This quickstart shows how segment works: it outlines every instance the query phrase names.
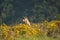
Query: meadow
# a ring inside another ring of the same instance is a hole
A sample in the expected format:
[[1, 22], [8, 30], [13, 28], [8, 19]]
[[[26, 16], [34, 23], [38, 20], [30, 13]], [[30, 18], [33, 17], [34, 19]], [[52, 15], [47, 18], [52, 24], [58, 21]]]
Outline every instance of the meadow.
[[51, 22], [44, 20], [46, 21], [43, 21], [39, 23], [31, 23], [31, 27], [28, 25], [23, 23], [12, 25], [14, 26], [10, 26], [5, 24], [0, 25], [0, 40], [60, 40], [60, 20], [55, 20], [49, 21]]

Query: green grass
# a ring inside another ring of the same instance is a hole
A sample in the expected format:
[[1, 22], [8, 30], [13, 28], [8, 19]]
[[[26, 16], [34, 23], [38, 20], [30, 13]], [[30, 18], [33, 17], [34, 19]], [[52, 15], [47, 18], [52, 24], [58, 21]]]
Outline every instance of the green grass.
[[17, 40], [60, 40], [60, 36], [56, 38], [55, 38], [44, 36], [35, 37], [37, 36], [32, 36], [28, 38], [25, 38], [21, 37], [15, 39]]
[[[46, 36], [31, 36], [27, 38], [23, 37], [24, 36], [16, 37], [15, 40], [60, 40], [60, 36], [59, 34], [57, 38], [54, 38]], [[4, 40], [2, 39], [0, 39], [0, 40]]]

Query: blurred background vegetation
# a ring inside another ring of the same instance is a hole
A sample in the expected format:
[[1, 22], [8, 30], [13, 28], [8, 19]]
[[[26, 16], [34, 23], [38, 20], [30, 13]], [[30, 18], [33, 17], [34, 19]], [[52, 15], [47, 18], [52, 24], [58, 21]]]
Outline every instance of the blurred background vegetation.
[[22, 22], [22, 17], [27, 16], [28, 17], [30, 21], [35, 23], [40, 22], [46, 20], [50, 21], [53, 20], [60, 20], [60, 0], [0, 0], [0, 15], [1, 13], [0, 18], [0, 24], [6, 23], [5, 24], [9, 25], [12, 24], [10, 25], [20, 23]]
[[[39, 40], [41, 39], [42, 40], [60, 40], [60, 0], [0, 0], [0, 40], [36, 40], [34, 39]], [[22, 18], [24, 17], [27, 16], [31, 23], [31, 26], [27, 25], [29, 24], [25, 24], [22, 22]]]

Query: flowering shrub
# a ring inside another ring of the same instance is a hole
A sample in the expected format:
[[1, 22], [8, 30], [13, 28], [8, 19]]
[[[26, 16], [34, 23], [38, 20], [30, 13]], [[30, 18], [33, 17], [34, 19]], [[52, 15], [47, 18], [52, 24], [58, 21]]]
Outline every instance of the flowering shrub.
[[[28, 25], [20, 23], [22, 24], [18, 24], [11, 27], [4, 24], [0, 26], [0, 37], [1, 37], [5, 40], [11, 39], [9, 40], [14, 40], [15, 37], [24, 36], [24, 37], [28, 37], [34, 35], [38, 36], [42, 35], [46, 34], [44, 35], [50, 35], [48, 33], [52, 34], [57, 32], [57, 33], [60, 31], [59, 27], [60, 29], [60, 21], [55, 21], [47, 22], [49, 21], [45, 21], [43, 22], [38, 24], [36, 23], [32, 23], [31, 27]], [[47, 30], [47, 31], [46, 32], [46, 30]]]

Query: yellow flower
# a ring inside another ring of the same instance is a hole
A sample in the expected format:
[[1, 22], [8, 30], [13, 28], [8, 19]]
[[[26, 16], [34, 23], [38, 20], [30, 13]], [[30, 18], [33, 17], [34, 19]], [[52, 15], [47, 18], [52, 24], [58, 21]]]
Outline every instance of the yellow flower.
[[55, 23], [51, 23], [50, 26], [55, 26]]
[[19, 30], [16, 30], [16, 34], [19, 35]]

